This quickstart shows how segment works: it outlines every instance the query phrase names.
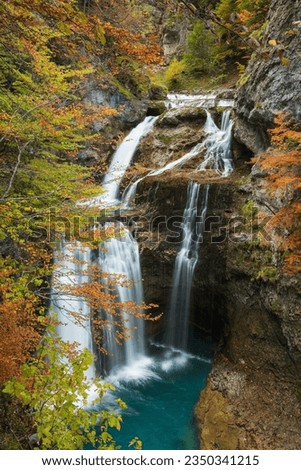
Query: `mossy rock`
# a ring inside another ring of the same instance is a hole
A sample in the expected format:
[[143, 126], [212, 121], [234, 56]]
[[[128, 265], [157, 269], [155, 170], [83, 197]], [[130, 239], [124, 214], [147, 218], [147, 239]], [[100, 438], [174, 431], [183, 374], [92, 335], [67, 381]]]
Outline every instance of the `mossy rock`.
[[195, 415], [198, 423], [201, 448], [205, 450], [220, 449], [234, 450], [239, 448], [239, 442], [240, 438], [239, 429], [234, 425], [235, 419], [230, 408], [227, 399], [219, 391], [213, 390], [208, 386], [202, 391], [201, 397], [195, 411]]
[[163, 114], [161, 118], [159, 118], [158, 125], [167, 126], [175, 126], [182, 122], [188, 122], [199, 121], [200, 125], [202, 125], [205, 123], [207, 116], [206, 111], [202, 108], [191, 107], [187, 108], [173, 108], [168, 110]]
[[149, 101], [148, 105], [147, 114], [151, 116], [158, 116], [162, 114], [166, 111], [166, 106], [164, 101]]
[[162, 100], [166, 100], [167, 98], [167, 88], [158, 84], [151, 84], [149, 88], [149, 96], [150, 100], [154, 101], [155, 99], [156, 101], [158, 100], [162, 102]]

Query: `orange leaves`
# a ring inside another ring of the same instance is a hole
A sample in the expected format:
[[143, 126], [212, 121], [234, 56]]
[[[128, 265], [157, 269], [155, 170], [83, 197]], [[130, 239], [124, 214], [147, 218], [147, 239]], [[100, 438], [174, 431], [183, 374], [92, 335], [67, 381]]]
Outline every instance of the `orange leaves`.
[[268, 175], [267, 178], [269, 182], [269, 186], [273, 189], [284, 189], [289, 187], [296, 189], [301, 187], [301, 182], [297, 172], [298, 166], [300, 165], [301, 155], [301, 151], [296, 151], [278, 152], [272, 151], [262, 154], [259, 161], [261, 168], [268, 171]]
[[300, 188], [301, 184], [298, 172], [301, 159], [301, 133], [289, 118], [287, 114], [277, 113], [275, 120], [276, 127], [270, 130], [271, 140], [275, 150], [271, 150], [259, 155], [259, 163], [262, 169], [268, 171], [267, 179], [270, 187], [273, 189], [287, 189], [289, 186], [293, 189]]
[[269, 230], [272, 234], [272, 238], [277, 247], [283, 252], [283, 271], [289, 275], [293, 275], [301, 271], [301, 230], [300, 226], [301, 214], [301, 203], [296, 201], [297, 192], [301, 187], [300, 175], [301, 149], [301, 132], [297, 126], [292, 121], [287, 114], [278, 113], [275, 119], [276, 126], [270, 132], [274, 149], [268, 151], [260, 155], [258, 162], [262, 170], [267, 171], [266, 181], [267, 183], [267, 188], [276, 193], [284, 202], [283, 207], [269, 220]]
[[[127, 340], [133, 334], [133, 330], [128, 324], [127, 317], [131, 317], [140, 318], [144, 320], [155, 321], [159, 319], [160, 315], [152, 315], [149, 311], [158, 306], [153, 304], [147, 305], [143, 303], [139, 304], [131, 300], [121, 300], [118, 292], [118, 288], [131, 289], [134, 284], [133, 280], [122, 274], [107, 273], [101, 270], [101, 267], [97, 264], [87, 265], [84, 261], [80, 260], [75, 261], [71, 252], [60, 259], [56, 265], [52, 283], [52, 288], [66, 299], [75, 297], [85, 302], [89, 309], [94, 339], [100, 352], [107, 353], [104, 348], [103, 341], [106, 330], [113, 327], [116, 334], [115, 341], [120, 344]], [[87, 311], [84, 315], [80, 310], [72, 311], [68, 308], [65, 313], [69, 317], [76, 323], [81, 325], [85, 325], [87, 320]], [[66, 273], [63, 267], [71, 255], [73, 268], [68, 272], [69, 282], [62, 282], [62, 276], [66, 280]], [[81, 283], [73, 282], [72, 280], [74, 276], [81, 279]], [[101, 312], [105, 312], [104, 316]]]
[[161, 50], [156, 36], [150, 35], [144, 37], [139, 33], [134, 34], [122, 28], [113, 26], [111, 23], [107, 22], [104, 26], [107, 35], [112, 41], [111, 47], [115, 51], [115, 55], [118, 56], [126, 55], [137, 59], [147, 65], [152, 65], [156, 64], [159, 65], [163, 63], [163, 59], [161, 54]]
[[301, 215], [301, 203], [296, 202], [287, 206], [280, 210], [273, 216], [269, 222], [269, 226], [271, 230], [275, 230], [279, 238], [279, 248], [284, 254], [283, 270], [286, 274], [291, 275], [301, 272], [301, 229], [300, 225]]
[[246, 10], [242, 10], [238, 15], [239, 19], [243, 24], [247, 24], [255, 17], [255, 13], [254, 11], [252, 12], [245, 9]]
[[301, 132], [289, 117], [289, 113], [276, 113], [275, 121], [276, 127], [270, 130], [272, 144], [278, 148], [285, 149], [289, 148], [293, 145], [301, 147]]
[[34, 350], [36, 346], [40, 336], [37, 330], [37, 325], [38, 321], [35, 315], [35, 307], [34, 302], [30, 299], [24, 299], [21, 298], [12, 300], [4, 300], [0, 305], [0, 384], [18, 374], [20, 366], [26, 361]]

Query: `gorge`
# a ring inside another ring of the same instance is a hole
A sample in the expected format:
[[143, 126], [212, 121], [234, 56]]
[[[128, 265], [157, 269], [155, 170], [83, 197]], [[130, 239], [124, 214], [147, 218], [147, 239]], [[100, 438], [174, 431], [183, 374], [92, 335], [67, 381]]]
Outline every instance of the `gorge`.
[[[168, 304], [168, 311], [158, 323], [157, 329], [161, 338], [159, 342], [153, 338], [151, 333], [145, 334], [144, 320], [121, 309], [122, 322], [121, 327], [128, 330], [130, 337], [121, 344], [116, 341], [119, 329], [109, 311], [103, 310], [93, 314], [100, 317], [105, 324], [103, 345], [108, 354], [99, 356], [100, 371], [95, 363], [87, 372], [87, 378], [102, 374], [111, 382], [121, 388], [122, 397], [129, 395], [130, 407], [136, 410], [137, 404], [131, 397], [132, 393], [139, 394], [138, 403], [142, 400], [145, 406], [138, 414], [138, 421], [156, 423], [161, 415], [161, 407], [151, 421], [144, 414], [153, 409], [155, 396], [152, 391], [164, 384], [168, 401], [162, 397], [162, 406], [171, 418], [164, 417], [166, 436], [175, 434], [181, 436], [183, 429], [176, 424], [177, 431], [170, 432], [173, 415], [179, 399], [182, 403], [182, 426], [190, 437], [186, 443], [184, 437], [162, 443], [161, 436], [149, 443], [150, 435], [141, 429], [145, 448], [178, 448], [195, 447], [193, 426], [184, 420], [191, 418], [198, 391], [197, 380], [204, 384], [210, 365], [210, 345], [205, 339], [198, 345], [194, 336], [190, 318], [192, 287], [202, 245], [209, 199], [210, 185], [189, 181], [187, 185], [186, 205], [178, 227], [181, 243], [175, 260], [170, 259], [174, 265]], [[64, 242], [57, 255], [59, 261], [52, 294], [51, 311], [57, 312], [59, 324], [57, 331], [64, 341], [78, 342], [80, 349], [88, 348], [92, 352], [98, 348], [93, 343], [92, 312], [84, 299], [60, 291], [60, 286], [72, 285], [73, 289], [89, 282], [89, 264], [99, 263], [104, 274], [101, 282], [105, 285], [107, 275], [122, 275], [132, 286], [120, 285], [115, 288], [118, 302], [133, 302], [139, 306], [144, 300], [138, 243], [122, 220], [113, 223], [119, 234], [103, 243], [98, 250], [92, 250], [77, 241], [73, 244]], [[194, 159], [196, 164], [195, 171], [205, 172], [207, 165], [223, 176], [227, 176], [233, 169], [230, 149], [232, 123], [229, 110], [223, 111], [221, 117], [221, 129], [215, 124], [209, 111], [205, 109], [206, 120], [204, 126], [199, 128], [200, 142], [186, 154], [158, 169], [154, 169], [132, 184], [121, 199], [120, 184], [142, 140], [151, 134], [158, 118], [148, 117], [130, 132], [114, 153], [107, 173], [103, 181], [104, 193], [81, 204], [96, 206], [109, 212], [120, 213], [123, 220], [127, 215], [127, 209], [131, 208], [131, 226], [140, 225], [140, 215], [133, 224], [134, 200], [140, 181], [160, 176], [179, 168]], [[205, 97], [201, 103], [186, 96], [194, 107], [210, 105], [210, 98]], [[180, 385], [183, 380], [191, 382], [191, 393]], [[173, 241], [167, 233], [165, 243], [174, 249]], [[104, 228], [111, 228], [113, 222], [104, 222]], [[126, 418], [135, 427], [136, 418]], [[168, 226], [169, 212], [158, 217], [165, 217]], [[204, 164], [199, 164], [203, 152]], [[181, 103], [181, 107], [187, 112], [188, 108]], [[139, 239], [139, 228], [134, 235]], [[148, 300], [155, 304], [156, 298]], [[199, 354], [203, 349], [205, 356]], [[159, 427], [158, 423], [151, 426]]]
[[189, 2], [140, 0], [35, 2], [12, 0], [1, 2], [0, 30], [7, 43], [0, 42], [0, 210], [0, 449], [114, 449], [120, 444], [125, 450], [130, 442], [145, 449], [301, 449], [300, 183], [301, 115], [300, 58], [301, 0], [193, 0]]

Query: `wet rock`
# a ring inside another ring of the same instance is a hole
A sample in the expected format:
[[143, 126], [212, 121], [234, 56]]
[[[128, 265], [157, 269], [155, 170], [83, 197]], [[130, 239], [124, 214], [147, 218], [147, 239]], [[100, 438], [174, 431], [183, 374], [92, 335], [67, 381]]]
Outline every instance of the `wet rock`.
[[166, 100], [167, 98], [167, 94], [166, 90], [162, 87], [161, 86], [152, 84], [149, 88], [149, 99], [153, 101], [157, 100], [158, 101]]
[[139, 101], [141, 100], [132, 100], [130, 101], [126, 101], [124, 105], [123, 104], [123, 109], [118, 117], [121, 121], [123, 123], [131, 126], [132, 127], [138, 124], [143, 120], [147, 112], [147, 104], [144, 102]]
[[166, 106], [165, 101], [149, 101], [147, 104], [148, 108], [147, 109], [147, 115], [154, 116], [160, 115], [164, 113], [166, 110]]
[[201, 127], [205, 122], [207, 117], [206, 112], [203, 108], [196, 108], [192, 107], [190, 108], [174, 108], [167, 110], [164, 114], [159, 120], [158, 124], [162, 126], [176, 126], [182, 122], [188, 122], [197, 121]]

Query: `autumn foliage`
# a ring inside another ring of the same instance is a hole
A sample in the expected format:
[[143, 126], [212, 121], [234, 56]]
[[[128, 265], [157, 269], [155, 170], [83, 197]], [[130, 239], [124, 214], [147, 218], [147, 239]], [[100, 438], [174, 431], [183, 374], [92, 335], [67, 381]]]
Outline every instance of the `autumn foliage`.
[[[49, 221], [50, 207], [61, 220], [79, 220], [84, 231], [89, 232], [91, 213], [76, 205], [76, 201], [99, 194], [99, 186], [93, 182], [91, 171], [78, 164], [77, 155], [89, 142], [92, 146], [102, 138], [92, 130], [94, 123], [104, 127], [119, 110], [105, 105], [95, 105], [84, 99], [89, 79], [98, 80], [98, 85], [108, 86], [110, 78], [118, 74], [122, 67], [119, 59], [134, 60], [142, 66], [161, 63], [160, 50], [155, 32], [147, 23], [147, 19], [131, 1], [124, 0], [120, 2], [62, 0], [55, 2], [51, 0], [0, 0], [0, 207], [2, 216], [0, 223], [0, 303], [0, 383], [19, 373], [20, 366], [34, 351], [42, 329], [41, 320], [46, 311], [49, 300], [49, 284], [53, 269], [51, 258], [55, 240], [59, 237], [60, 227], [52, 227]], [[87, 296], [92, 307], [98, 303], [106, 304], [114, 312], [120, 308], [113, 294], [106, 294], [91, 281], [90, 286], [82, 286], [79, 295]], [[129, 305], [127, 309], [135, 314], [135, 307]], [[99, 235], [93, 246], [101, 240]]]
[[278, 113], [275, 119], [275, 127], [270, 130], [271, 140], [273, 148], [267, 151], [254, 159], [267, 174], [266, 179], [268, 189], [273, 194], [284, 201], [284, 205], [274, 213], [269, 222], [268, 228], [279, 249], [283, 252], [283, 271], [287, 274], [292, 275], [301, 271], [301, 230], [300, 226], [301, 214], [301, 206], [298, 195], [301, 187], [300, 176], [301, 144], [301, 136], [300, 123], [294, 123], [287, 114]]

